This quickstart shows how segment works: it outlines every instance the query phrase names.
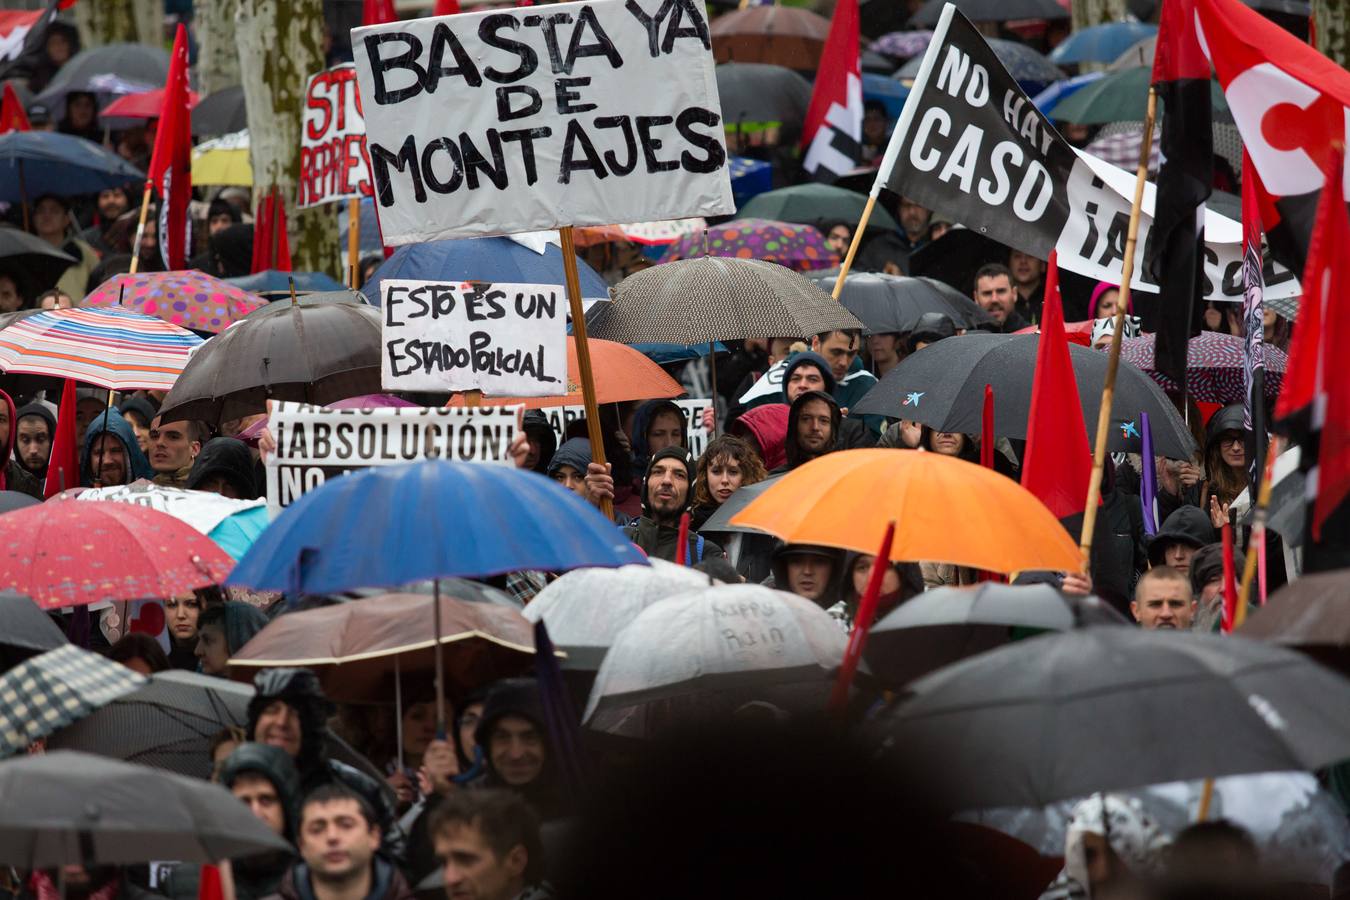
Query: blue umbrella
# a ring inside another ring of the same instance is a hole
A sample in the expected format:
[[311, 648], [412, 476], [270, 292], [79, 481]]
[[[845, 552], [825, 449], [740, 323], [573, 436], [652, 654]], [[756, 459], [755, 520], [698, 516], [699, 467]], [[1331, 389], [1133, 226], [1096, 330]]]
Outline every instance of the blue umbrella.
[[227, 279], [229, 283], [255, 294], [290, 293], [290, 279], [294, 278], [295, 288], [298, 292], [317, 292], [342, 291], [346, 286], [323, 272], [286, 272], [270, 269], [245, 276]]
[[731, 156], [728, 165], [735, 204], [738, 208], [753, 197], [773, 189], [772, 167], [770, 163], [745, 157]]
[[269, 526], [270, 518], [266, 506], [259, 506], [233, 514], [224, 519], [208, 533], [209, 537], [235, 560], [242, 558], [248, 550]]
[[1111, 22], [1074, 31], [1049, 54], [1049, 60], [1056, 65], [1077, 64], [1087, 62], [1112, 62], [1137, 43], [1157, 34], [1158, 26], [1152, 24], [1136, 22]]
[[[660, 365], [664, 365], [694, 360], [707, 356], [709, 344], [684, 345], [676, 343], [657, 343], [637, 343], [629, 345]], [[726, 353], [730, 351], [721, 341], [713, 344], [714, 353]]]
[[1053, 108], [1057, 103], [1090, 84], [1104, 77], [1107, 73], [1103, 70], [1079, 75], [1053, 84], [1033, 96], [1032, 103], [1044, 114]]
[[[460, 281], [494, 281], [498, 282], [565, 285], [561, 249], [556, 244], [548, 244], [543, 255], [504, 236], [433, 241], [401, 246], [374, 273], [361, 290], [373, 305], [379, 306], [381, 302], [380, 284], [385, 279]], [[608, 286], [604, 279], [583, 261], [577, 260], [582, 296], [588, 299], [608, 299]]]
[[87, 139], [54, 132], [10, 132], [0, 137], [0, 201], [11, 203], [31, 202], [42, 195], [68, 196], [97, 193], [105, 189], [123, 186], [144, 180], [146, 175], [114, 153]]
[[863, 100], [878, 100], [885, 106], [887, 116], [892, 120], [898, 120], [905, 101], [910, 92], [910, 87], [904, 83], [888, 76], [869, 73], [862, 73]]
[[492, 464], [430, 460], [414, 464], [376, 467], [330, 480], [286, 509], [257, 540], [232, 573], [228, 583], [261, 589], [326, 594], [364, 587], [394, 587], [412, 582], [449, 577], [481, 578], [523, 569], [563, 571], [586, 566], [615, 566], [646, 563], [645, 557], [599, 512], [575, 494], [538, 473]]

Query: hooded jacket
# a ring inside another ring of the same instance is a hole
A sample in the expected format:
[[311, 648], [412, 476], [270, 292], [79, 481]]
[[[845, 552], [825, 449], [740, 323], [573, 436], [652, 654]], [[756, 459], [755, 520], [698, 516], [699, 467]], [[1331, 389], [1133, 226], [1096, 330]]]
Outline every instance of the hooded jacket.
[[662, 413], [673, 413], [679, 418], [681, 431], [681, 446], [688, 446], [688, 421], [684, 410], [671, 400], [662, 399], [645, 402], [638, 407], [634, 414], [631, 439], [635, 471], [645, 471], [651, 454], [647, 433], [655, 418]]
[[[822, 375], [825, 386], [823, 392], [829, 394], [837, 409], [843, 404], [838, 398], [840, 393], [839, 387], [834, 378], [828, 363], [819, 354], [809, 351], [795, 354], [789, 358], [784, 372], [782, 386], [784, 402], [788, 402], [788, 385], [792, 372], [801, 365], [806, 364], [814, 365]], [[874, 432], [862, 419], [846, 418], [834, 428], [835, 449], [850, 449], [875, 446], [879, 434], [880, 426]], [[792, 428], [788, 427], [787, 434], [791, 434]], [[878, 417], [878, 423], [885, 420]], [[792, 465], [789, 458], [788, 465]]]
[[[790, 407], [785, 438], [785, 464], [773, 472], [778, 473], [789, 471], [814, 458], [839, 449], [839, 445], [842, 417], [838, 404], [831, 395], [825, 392], [812, 390], [801, 393]], [[831, 418], [831, 445], [819, 453], [813, 453], [802, 446], [799, 441], [797, 425], [798, 419], [805, 405], [812, 400], [823, 401], [829, 406]]]
[[[557, 783], [557, 764], [545, 717], [542, 696], [538, 683], [530, 678], [502, 679], [494, 684], [487, 695], [475, 734], [475, 742], [485, 753], [485, 772], [480, 780], [472, 783], [474, 787], [501, 788], [518, 792], [545, 819], [561, 818], [567, 813]], [[515, 716], [529, 721], [536, 729], [544, 745], [544, 758], [541, 773], [534, 781], [522, 786], [509, 785], [495, 769], [492, 761], [491, 738], [496, 725], [506, 716]]]
[[156, 416], [157, 412], [153, 404], [142, 396], [133, 396], [125, 399], [117, 407], [125, 419], [129, 413], [135, 413], [142, 418], [147, 427]]
[[223, 762], [219, 775], [219, 782], [228, 789], [241, 774], [253, 774], [263, 776], [274, 786], [283, 809], [285, 818], [285, 837], [293, 843], [298, 829], [301, 799], [299, 774], [288, 754], [278, 747], [249, 741], [241, 744]]
[[114, 409], [98, 415], [88, 424], [80, 460], [81, 485], [94, 486], [94, 475], [90, 457], [95, 438], [104, 432], [106, 419], [106, 430], [121, 441], [125, 449], [128, 470], [126, 484], [141, 479], [149, 479], [155, 474], [146, 457], [140, 448], [130, 424]]
[[1163, 554], [1168, 547], [1180, 543], [1189, 545], [1197, 550], [1215, 541], [1215, 530], [1208, 514], [1193, 506], [1182, 506], [1170, 515], [1148, 544], [1148, 559], [1151, 565], [1155, 566], [1163, 564]]
[[263, 611], [247, 602], [231, 600], [221, 604], [223, 615], [222, 629], [229, 653], [232, 657], [254, 636], [268, 624], [269, 619]]
[[780, 467], [786, 462], [785, 443], [790, 407], [784, 403], [771, 403], [752, 408], [733, 421], [728, 428], [728, 433], [748, 439], [758, 451], [766, 469], [771, 471]]
[[576, 437], [565, 441], [552, 456], [548, 461], [545, 474], [551, 477], [564, 465], [571, 467], [584, 476], [593, 458], [591, 444], [587, 438]]
[[1232, 431], [1245, 432], [1243, 404], [1229, 404], [1216, 411], [1206, 425], [1204, 448], [1202, 459], [1210, 479], [1205, 483], [1205, 491], [1202, 501], [1202, 509], [1208, 511], [1211, 497], [1217, 492], [1213, 477], [1212, 467], [1218, 453], [1217, 444], [1222, 434]]
[[[33, 401], [18, 409], [14, 419], [15, 442], [17, 439], [17, 423], [26, 417], [38, 417], [47, 424], [49, 436], [54, 439], [56, 432], [56, 415], [43, 402]], [[32, 476], [40, 485], [45, 479], [46, 473], [50, 459], [50, 452], [47, 461], [37, 470], [29, 469], [22, 461], [16, 453], [13, 460]]]
[[812, 351], [803, 351], [794, 354], [788, 358], [783, 374], [782, 386], [784, 402], [789, 404], [788, 393], [788, 385], [795, 370], [803, 365], [813, 365], [821, 373], [824, 383], [823, 391], [833, 396], [837, 385], [830, 366], [823, 357]]
[[[690, 508], [696, 471], [693, 458], [687, 449], [673, 445], [657, 452], [650, 460], [643, 480], [641, 494], [643, 516], [624, 527], [624, 534], [650, 557], [675, 562], [677, 554], [679, 524], [677, 516], [672, 524], [660, 524], [651, 515], [652, 510], [648, 490], [648, 481], [653, 467], [659, 462], [668, 458], [680, 459], [688, 474], [688, 490], [685, 500], [684, 511]], [[689, 545], [685, 558], [692, 564], [711, 556], [725, 556], [721, 547], [696, 533], [691, 525], [688, 537]]]
[[[372, 871], [371, 890], [364, 900], [414, 900], [415, 896], [406, 879], [397, 867], [377, 854], [372, 861]], [[277, 892], [283, 900], [315, 900], [309, 869], [305, 863], [299, 861], [288, 871]]]
[[523, 417], [523, 429], [529, 437], [535, 440], [539, 446], [539, 458], [532, 470], [538, 473], [547, 475], [547, 467], [558, 447], [557, 436], [545, 414], [541, 410], [532, 409], [526, 411]]
[[[14, 448], [17, 441], [17, 412], [14, 402], [6, 392], [0, 390], [0, 397], [3, 401], [7, 411], [9, 426], [4, 455], [5, 464], [0, 467], [0, 490], [18, 491], [34, 497], [39, 500], [43, 499], [43, 486], [35, 475], [27, 470], [14, 456]], [[55, 431], [53, 423], [52, 432], [54, 437]]]
[[189, 490], [199, 490], [202, 483], [217, 476], [223, 477], [240, 499], [248, 500], [258, 499], [260, 492], [255, 475], [255, 466], [251, 451], [243, 442], [231, 437], [215, 437], [205, 443], [190, 470], [185, 486]]

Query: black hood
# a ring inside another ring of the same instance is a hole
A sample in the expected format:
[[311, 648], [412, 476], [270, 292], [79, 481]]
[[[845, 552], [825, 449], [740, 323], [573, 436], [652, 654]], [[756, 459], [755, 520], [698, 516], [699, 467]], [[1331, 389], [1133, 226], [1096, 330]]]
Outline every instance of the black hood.
[[1162, 555], [1166, 547], [1178, 543], [1183, 543], [1198, 549], [1213, 542], [1215, 537], [1215, 530], [1208, 515], [1197, 507], [1189, 505], [1183, 505], [1168, 516], [1161, 528], [1152, 538], [1148, 545], [1148, 557], [1151, 564], [1156, 566], [1162, 564]]
[[662, 449], [652, 456], [647, 465], [642, 484], [641, 499], [643, 515], [651, 519], [651, 509], [648, 496], [647, 483], [652, 469], [657, 462], [669, 458], [679, 459], [685, 467], [688, 477], [688, 488], [684, 505], [684, 509], [688, 510], [692, 506], [694, 482], [696, 475], [696, 462], [688, 449], [680, 446], [673, 446]]
[[550, 477], [563, 465], [569, 466], [584, 476], [593, 458], [590, 442], [587, 438], [577, 437], [565, 441], [561, 447], [551, 454], [546, 466], [545, 473]]
[[29, 469], [24, 463], [18, 451], [17, 444], [17, 430], [18, 422], [24, 418], [32, 416], [42, 419], [48, 425], [49, 438], [54, 441], [56, 433], [56, 417], [46, 405], [37, 401], [33, 401], [19, 408], [15, 414], [14, 426], [15, 440], [13, 459], [16, 464], [39, 478], [44, 478], [50, 458], [50, 443], [48, 451], [48, 460], [38, 469]]
[[256, 727], [262, 711], [275, 700], [281, 700], [296, 710], [299, 715], [302, 733], [300, 754], [294, 761], [303, 781], [322, 765], [325, 759], [325, 736], [328, 718], [334, 713], [334, 705], [325, 697], [316, 674], [308, 668], [288, 668], [264, 669], [253, 678], [257, 694], [249, 701], [247, 738], [254, 741]]
[[924, 314], [919, 317], [907, 340], [908, 349], [910, 353], [916, 352], [916, 343], [921, 340], [930, 344], [956, 335], [955, 325], [951, 318], [942, 313], [930, 312]]
[[231, 437], [215, 437], [204, 444], [189, 473], [186, 485], [188, 489], [197, 490], [202, 483], [218, 475], [223, 477], [233, 488], [240, 499], [249, 500], [257, 499], [261, 493], [257, 484], [255, 464], [249, 447], [241, 441]]
[[545, 745], [544, 764], [539, 779], [519, 789], [527, 800], [538, 801], [537, 805], [550, 806], [556, 802], [553, 792], [554, 749], [551, 745], [544, 711], [542, 694], [538, 682], [529, 678], [513, 678], [500, 680], [492, 686], [485, 700], [481, 717], [475, 732], [475, 741], [483, 751], [489, 786], [503, 786], [504, 782], [493, 767], [491, 758], [490, 737], [497, 723], [506, 716], [518, 716], [532, 723], [539, 733]]
[[539, 458], [532, 470], [541, 474], [546, 474], [549, 463], [557, 449], [558, 445], [557, 437], [546, 415], [541, 410], [534, 409], [525, 411], [523, 419], [523, 429], [527, 435], [535, 439], [540, 447]]
[[831, 444], [823, 453], [828, 453], [836, 447], [840, 437], [842, 417], [838, 404], [831, 395], [822, 391], [807, 391], [798, 396], [791, 406], [789, 412], [785, 442], [786, 465], [790, 470], [813, 458], [798, 443], [796, 422], [802, 407], [810, 400], [821, 400], [827, 403], [831, 411], [832, 425]]
[[280, 748], [254, 742], [246, 742], [238, 746], [223, 762], [219, 780], [224, 787], [231, 788], [237, 777], [242, 774], [255, 774], [266, 778], [274, 787], [282, 804], [285, 814], [286, 838], [294, 844], [299, 820], [301, 792], [299, 775], [291, 758]]
[[771, 568], [775, 589], [791, 593], [787, 572], [787, 561], [789, 557], [797, 555], [815, 555], [831, 561], [832, 567], [828, 584], [820, 599], [813, 601], [823, 608], [831, 607], [839, 598], [839, 591], [844, 574], [845, 552], [836, 548], [805, 544], [782, 544], [774, 550]]
[[1238, 403], [1225, 406], [1218, 410], [1210, 419], [1206, 426], [1205, 433], [1205, 453], [1206, 457], [1221, 434], [1228, 431], [1245, 432], [1244, 419], [1244, 408], [1242, 404]]

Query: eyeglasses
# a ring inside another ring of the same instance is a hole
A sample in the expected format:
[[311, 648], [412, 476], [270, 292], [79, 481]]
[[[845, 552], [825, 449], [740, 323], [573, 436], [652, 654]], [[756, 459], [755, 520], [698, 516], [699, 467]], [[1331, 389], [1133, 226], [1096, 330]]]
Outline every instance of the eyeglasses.
[[1245, 445], [1246, 439], [1244, 435], [1235, 435], [1233, 436], [1221, 436], [1219, 439], [1219, 444], [1221, 447], [1237, 445]]

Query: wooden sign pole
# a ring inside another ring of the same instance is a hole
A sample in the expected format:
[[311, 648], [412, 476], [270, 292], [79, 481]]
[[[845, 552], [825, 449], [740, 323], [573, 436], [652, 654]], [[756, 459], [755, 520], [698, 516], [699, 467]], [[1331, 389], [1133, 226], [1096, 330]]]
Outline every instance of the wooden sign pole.
[[359, 289], [358, 280], [359, 276], [360, 216], [360, 197], [349, 199], [348, 222], [348, 254], [349, 288], [354, 291]]
[[[580, 377], [589, 439], [592, 451], [592, 461], [603, 466], [606, 462], [603, 440], [603, 436], [595, 390], [588, 344], [584, 305], [580, 285], [572, 225], [560, 228], [561, 246], [567, 290]], [[613, 506], [610, 498], [601, 502], [601, 512], [608, 518], [613, 518]]]
[[152, 189], [152, 182], [147, 179], [144, 188], [137, 229], [132, 247], [131, 259], [129, 273], [134, 275], [138, 272], [140, 253], [140, 246], [144, 231]]

